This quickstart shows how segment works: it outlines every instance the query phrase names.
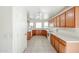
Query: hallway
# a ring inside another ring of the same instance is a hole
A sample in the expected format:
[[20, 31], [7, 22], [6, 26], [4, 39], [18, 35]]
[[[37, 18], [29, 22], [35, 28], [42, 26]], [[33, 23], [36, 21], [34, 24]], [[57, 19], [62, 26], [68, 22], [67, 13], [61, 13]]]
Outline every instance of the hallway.
[[27, 46], [27, 50], [26, 48], [25, 53], [56, 53], [55, 49], [51, 47], [53, 46], [50, 45], [50, 43], [46, 37], [42, 36], [34, 36], [30, 39], [32, 40], [28, 40]]

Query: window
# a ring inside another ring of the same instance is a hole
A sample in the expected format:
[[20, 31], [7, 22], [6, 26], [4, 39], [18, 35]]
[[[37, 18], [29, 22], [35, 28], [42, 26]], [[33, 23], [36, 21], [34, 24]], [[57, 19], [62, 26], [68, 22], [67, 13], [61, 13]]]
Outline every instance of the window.
[[41, 22], [37, 22], [36, 24], [36, 28], [42, 28], [42, 23]]
[[30, 26], [33, 26], [33, 23], [31, 21]]
[[33, 22], [30, 22], [29, 26], [30, 25], [29, 27], [32, 28], [33, 26]]
[[48, 22], [44, 22], [44, 28], [48, 28]]

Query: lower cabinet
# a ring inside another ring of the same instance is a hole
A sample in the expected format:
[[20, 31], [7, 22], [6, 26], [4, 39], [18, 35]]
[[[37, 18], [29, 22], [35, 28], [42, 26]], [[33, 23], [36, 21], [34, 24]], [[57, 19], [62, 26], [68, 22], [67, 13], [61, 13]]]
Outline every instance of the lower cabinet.
[[59, 46], [59, 53], [61, 53], [65, 52], [65, 45], [64, 45], [60, 43]]
[[35, 36], [36, 34], [36, 30], [32, 30], [32, 36]]
[[48, 33], [47, 34], [47, 30], [32, 30], [32, 36], [36, 36], [35, 35], [39, 36], [43, 36], [47, 37]]
[[42, 35], [46, 37], [47, 37], [48, 34], [46, 30], [41, 30]]
[[59, 43], [57, 39], [54, 41], [54, 45], [56, 46], [54, 46], [57, 52], [59, 52]]
[[52, 36], [51, 34], [50, 39], [51, 45], [55, 47], [54, 42], [55, 44], [54, 40], [55, 41], [53, 34]]
[[66, 42], [64, 40], [60, 39], [59, 40], [60, 44], [59, 45], [59, 52], [61, 53], [65, 52], [65, 51], [66, 47], [65, 49], [66, 45]]
[[65, 51], [66, 43], [61, 39], [56, 36], [51, 34], [50, 39], [51, 45], [55, 48], [58, 53], [64, 53]]

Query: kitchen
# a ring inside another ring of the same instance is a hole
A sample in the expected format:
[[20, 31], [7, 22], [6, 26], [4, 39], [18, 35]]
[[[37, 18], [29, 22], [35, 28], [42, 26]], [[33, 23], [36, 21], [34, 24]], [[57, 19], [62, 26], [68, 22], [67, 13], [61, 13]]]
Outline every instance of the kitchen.
[[79, 45], [78, 47], [79, 43], [79, 6], [0, 6], [0, 20], [1, 18], [0, 22], [1, 26], [0, 24], [0, 52], [3, 53], [3, 52], [6, 53], [79, 53]]
[[[27, 42], [32, 40], [32, 37], [37, 36], [43, 36], [47, 38], [50, 43], [50, 44], [54, 49], [56, 52], [61, 53], [79, 53], [79, 45], [78, 47], [79, 43], [79, 19], [78, 21], [79, 17], [79, 7], [77, 6], [53, 6], [49, 7], [50, 6], [46, 7], [41, 7], [36, 9], [40, 10], [35, 13], [37, 13], [36, 15], [34, 14], [33, 13], [34, 17], [30, 16], [30, 15], [32, 11], [29, 13], [28, 11], [27, 15], [28, 14], [27, 20], [28, 26], [27, 38], [28, 40]], [[50, 14], [46, 14], [48, 10], [52, 11], [47, 13], [49, 13]], [[47, 10], [45, 9], [43, 8], [47, 8]], [[47, 16], [51, 15], [50, 16], [50, 17]], [[45, 20], [40, 20], [43, 19]], [[26, 46], [28, 47], [29, 45]], [[27, 47], [26, 49], [27, 52]], [[54, 7], [54, 11], [53, 9]], [[36, 53], [35, 51], [34, 53]], [[39, 51], [38, 53], [40, 53]], [[51, 51], [50, 53], [52, 53]], [[41, 10], [42, 9], [44, 10]], [[54, 13], [55, 12], [57, 13]], [[53, 13], [55, 14], [52, 14]], [[37, 18], [34, 18], [35, 17]], [[38, 38], [37, 39], [38, 41]]]

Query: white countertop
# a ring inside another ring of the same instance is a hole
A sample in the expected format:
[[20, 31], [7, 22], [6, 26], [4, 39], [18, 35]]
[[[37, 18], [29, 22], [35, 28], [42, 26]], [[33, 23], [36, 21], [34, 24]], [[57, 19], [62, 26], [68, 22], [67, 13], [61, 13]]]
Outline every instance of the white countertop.
[[75, 37], [68, 35], [55, 32], [51, 32], [51, 34], [52, 34], [65, 41], [66, 42], [76, 43], [74, 42], [79, 43], [79, 38], [77, 37]]

